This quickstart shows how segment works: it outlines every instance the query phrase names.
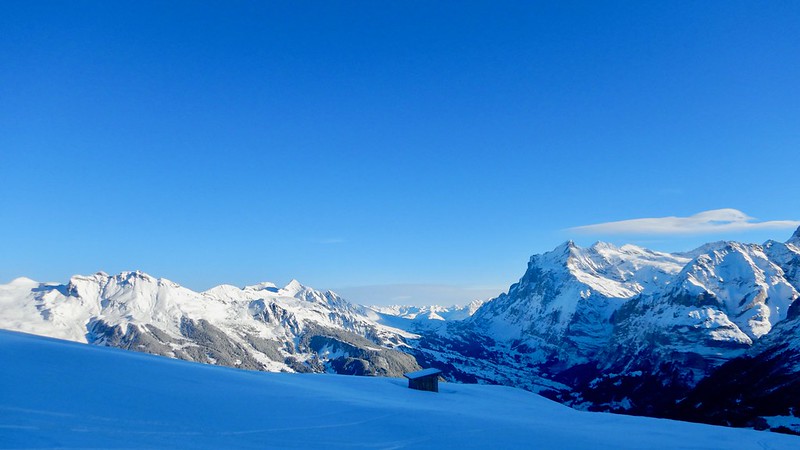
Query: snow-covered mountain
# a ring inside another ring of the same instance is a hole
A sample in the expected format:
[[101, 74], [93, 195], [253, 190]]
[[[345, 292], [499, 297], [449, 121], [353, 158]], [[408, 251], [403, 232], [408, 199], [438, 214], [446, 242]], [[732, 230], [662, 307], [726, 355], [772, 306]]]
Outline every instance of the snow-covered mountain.
[[[796, 301], [786, 310], [785, 319], [776, 322], [769, 332], [761, 337], [741, 356], [728, 361], [704, 379], [676, 406], [675, 411], [671, 416], [723, 425], [745, 426], [761, 421], [760, 426], [766, 426], [763, 421], [770, 417], [800, 415], [800, 324], [800, 302]], [[800, 228], [791, 239], [785, 243], [770, 241], [764, 245], [765, 254], [783, 271], [787, 280], [797, 289], [800, 284]], [[800, 432], [800, 426], [791, 428]]]
[[762, 246], [730, 242], [707, 253], [699, 255], [683, 268], [668, 287], [652, 294], [640, 296], [628, 304], [616, 318], [616, 345], [629, 348], [638, 343], [649, 342], [658, 337], [669, 337], [669, 342], [660, 342], [658, 350], [662, 352], [698, 355], [712, 365], [718, 360], [724, 361], [744, 353], [755, 341], [769, 333], [776, 324], [786, 318], [790, 306], [800, 295], [780, 267], [769, 259]]
[[[455, 378], [521, 386], [579, 408], [657, 415], [671, 414], [676, 403], [727, 362], [754, 354], [763, 355], [781, 349], [785, 366], [800, 358], [800, 323], [795, 326], [792, 311], [799, 311], [800, 229], [785, 243], [770, 241], [763, 245], [722, 242], [709, 243], [691, 252], [668, 254], [629, 245], [618, 247], [601, 242], [584, 249], [568, 241], [552, 251], [531, 257], [525, 274], [508, 292], [484, 304], [468, 319], [424, 333], [415, 347], [417, 359], [437, 365]], [[798, 367], [787, 367], [782, 373], [798, 373]], [[800, 392], [792, 397], [800, 412]]]
[[[268, 282], [242, 288], [224, 285], [199, 293], [140, 272], [75, 276], [66, 284], [40, 283], [21, 278], [0, 287], [0, 327], [76, 341], [136, 350], [188, 360], [269, 371], [327, 372], [392, 376], [421, 366], [441, 368], [447, 380], [518, 386], [578, 408], [673, 417], [747, 426], [765, 426], [763, 417], [797, 415], [800, 411], [800, 293], [800, 229], [787, 241], [760, 245], [717, 241], [683, 253], [663, 253], [631, 245], [596, 244], [584, 249], [569, 241], [546, 253], [531, 257], [523, 277], [497, 298], [460, 307], [364, 307], [351, 304], [332, 292], [320, 292], [293, 281], [281, 288]], [[739, 404], [752, 405], [743, 414]], [[708, 397], [722, 388], [724, 395]]]
[[777, 324], [786, 319], [790, 307], [800, 295], [780, 267], [767, 256], [763, 246], [731, 242], [706, 247], [661, 289], [632, 298], [614, 312], [611, 338], [589, 370], [578, 383], [583, 398], [596, 407], [600, 404], [612, 409], [620, 408], [630, 412], [651, 413], [664, 409], [727, 361], [743, 355], [760, 339], [768, 335]]
[[688, 261], [685, 257], [652, 251], [630, 245], [618, 248], [608, 243], [597, 243], [588, 248], [581, 248], [570, 241], [545, 254], [532, 256], [528, 264], [528, 269], [519, 282], [511, 286], [508, 292], [489, 302], [477, 311], [470, 320], [480, 330], [498, 340], [509, 341], [535, 349], [546, 359], [556, 358], [575, 364], [587, 361], [606, 345], [612, 334], [611, 315], [628, 300], [641, 294], [654, 292], [668, 284]]
[[407, 332], [380, 324], [368, 318], [363, 308], [352, 305], [332, 292], [321, 292], [304, 286], [294, 280], [281, 289], [268, 282], [242, 288], [223, 285], [198, 293], [170, 281], [140, 272], [124, 272], [113, 276], [104, 273], [72, 277], [67, 284], [41, 283], [22, 277], [0, 287], [0, 328], [9, 329], [86, 343], [124, 348], [182, 359], [250, 369], [274, 371], [329, 371], [341, 373], [395, 375], [418, 367], [413, 358], [394, 349], [407, 345], [405, 340], [416, 336]]
[[369, 306], [368, 308], [380, 314], [418, 321], [426, 321], [430, 320], [443, 321], [455, 321], [467, 319], [473, 315], [487, 300], [474, 300], [464, 305], [454, 305], [450, 306], [430, 305], [419, 306], [405, 305], [399, 305], [381, 306], [377, 305]]

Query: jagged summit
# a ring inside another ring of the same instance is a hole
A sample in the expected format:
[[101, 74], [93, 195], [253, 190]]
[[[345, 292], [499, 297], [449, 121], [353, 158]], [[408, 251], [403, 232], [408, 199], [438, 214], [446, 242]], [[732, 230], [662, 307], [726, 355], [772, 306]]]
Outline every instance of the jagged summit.
[[564, 242], [558, 246], [552, 251], [547, 253], [552, 253], [569, 254], [574, 250], [580, 248], [573, 240], [569, 240]]
[[789, 243], [800, 246], [800, 227], [798, 227], [791, 237], [787, 240], [787, 243]]
[[152, 276], [152, 275], [140, 270], [132, 270], [128, 271], [122, 271], [116, 275], [111, 275], [103, 271], [99, 271], [90, 275], [75, 275], [70, 278], [71, 282], [95, 281], [114, 282], [121, 284], [133, 284], [139, 282], [149, 283], [164, 282], [174, 283], [168, 280]]
[[695, 249], [687, 251], [674, 253], [677, 255], [683, 256], [692, 259], [704, 254], [706, 254], [725, 247], [729, 244], [729, 241], [720, 240], [706, 243], [701, 245]]
[[284, 286], [281, 290], [287, 292], [296, 293], [304, 289], [306, 287], [298, 281], [299, 280], [293, 279], [291, 281]]

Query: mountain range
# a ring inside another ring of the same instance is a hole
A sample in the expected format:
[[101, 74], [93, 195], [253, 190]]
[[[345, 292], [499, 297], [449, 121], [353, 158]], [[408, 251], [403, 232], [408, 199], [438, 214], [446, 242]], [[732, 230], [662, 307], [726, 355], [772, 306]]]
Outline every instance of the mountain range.
[[101, 272], [88, 276], [74, 276], [66, 284], [40, 283], [24, 278], [19, 278], [0, 288], [0, 328], [8, 329], [92, 344], [123, 348], [187, 360], [255, 370], [299, 372], [332, 372], [362, 375], [400, 376], [403, 372], [420, 368], [406, 352], [398, 351], [413, 334], [377, 323], [365, 316], [364, 308], [350, 304], [332, 292], [322, 292], [303, 286], [294, 279], [281, 289], [269, 282], [241, 288], [224, 284], [203, 292], [195, 292], [170, 281], [140, 272], [125, 272], [112, 276]]
[[569, 241], [546, 253], [532, 256], [521, 279], [500, 296], [461, 307], [368, 307], [351, 304], [332, 292], [320, 292], [294, 281], [280, 288], [269, 282], [242, 288], [224, 284], [200, 293], [138, 271], [73, 277], [66, 284], [40, 283], [22, 277], [0, 287], [0, 328], [208, 363], [256, 370], [394, 376], [425, 366], [441, 368], [447, 380], [519, 386], [578, 409], [667, 417], [727, 425], [769, 428], [775, 417], [800, 416], [800, 280], [800, 229], [786, 242], [769, 241], [761, 245], [725, 241], [706, 244], [688, 253], [663, 253], [631, 245], [597, 243], [584, 249]]

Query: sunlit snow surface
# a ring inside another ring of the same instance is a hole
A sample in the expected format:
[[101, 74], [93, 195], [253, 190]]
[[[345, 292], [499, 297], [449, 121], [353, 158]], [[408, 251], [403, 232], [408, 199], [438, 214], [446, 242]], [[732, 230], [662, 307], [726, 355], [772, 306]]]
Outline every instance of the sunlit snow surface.
[[252, 372], [193, 363], [5, 331], [0, 331], [0, 448], [422, 448], [643, 449], [800, 449], [800, 437], [647, 418], [575, 411], [520, 389], [496, 386], [443, 384], [439, 394], [409, 390], [402, 379]]

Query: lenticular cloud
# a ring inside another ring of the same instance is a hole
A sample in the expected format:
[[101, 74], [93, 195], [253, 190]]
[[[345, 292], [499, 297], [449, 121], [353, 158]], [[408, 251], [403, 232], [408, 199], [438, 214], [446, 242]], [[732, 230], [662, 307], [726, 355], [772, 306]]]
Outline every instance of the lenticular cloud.
[[800, 226], [800, 221], [787, 220], [759, 221], [736, 209], [727, 208], [701, 212], [687, 217], [678, 217], [674, 216], [654, 218], [641, 218], [587, 225], [570, 228], [569, 231], [587, 234], [658, 234], [662, 235], [685, 234], [698, 234], [728, 231], [744, 231], [760, 229], [788, 229]]

